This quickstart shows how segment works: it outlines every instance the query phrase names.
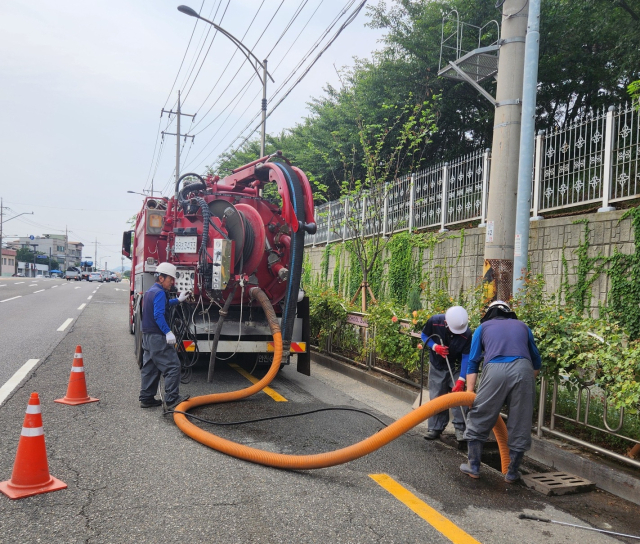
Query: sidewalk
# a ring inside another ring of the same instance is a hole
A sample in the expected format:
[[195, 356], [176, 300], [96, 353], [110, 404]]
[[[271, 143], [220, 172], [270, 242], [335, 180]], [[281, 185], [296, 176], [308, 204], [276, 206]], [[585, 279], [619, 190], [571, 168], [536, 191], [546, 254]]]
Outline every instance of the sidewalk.
[[[640, 505], [640, 474], [633, 470], [596, 455], [585, 454], [574, 446], [555, 439], [544, 438], [540, 439], [533, 435], [532, 449], [526, 454], [525, 463], [532, 462], [536, 466], [535, 471], [564, 471], [589, 480], [595, 483], [597, 487], [630, 502]], [[412, 406], [416, 400], [419, 390], [402, 386], [380, 378], [375, 372], [368, 372], [320, 353], [312, 351], [313, 362], [387, 394]], [[426, 432], [426, 424], [421, 424], [416, 430]], [[428, 392], [423, 392], [423, 403], [428, 401]], [[447, 428], [446, 432], [453, 433], [453, 428]], [[540, 468], [540, 464], [545, 466]]]

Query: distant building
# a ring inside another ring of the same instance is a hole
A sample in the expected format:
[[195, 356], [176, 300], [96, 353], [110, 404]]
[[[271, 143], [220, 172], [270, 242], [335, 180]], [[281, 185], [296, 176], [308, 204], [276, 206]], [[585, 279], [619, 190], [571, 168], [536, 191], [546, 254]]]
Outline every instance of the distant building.
[[16, 256], [17, 252], [15, 250], [2, 248], [1, 253], [2, 264], [1, 271], [1, 276], [11, 276], [17, 272], [17, 261]]
[[29, 237], [21, 237], [6, 244], [14, 249], [18, 249], [22, 247], [29, 247], [34, 250], [33, 245], [36, 245], [35, 250], [45, 255], [49, 255], [60, 263], [60, 267], [74, 266], [82, 260], [82, 252], [84, 245], [80, 242], [68, 241], [67, 237], [63, 234], [44, 234], [41, 236], [37, 236], [32, 239]]

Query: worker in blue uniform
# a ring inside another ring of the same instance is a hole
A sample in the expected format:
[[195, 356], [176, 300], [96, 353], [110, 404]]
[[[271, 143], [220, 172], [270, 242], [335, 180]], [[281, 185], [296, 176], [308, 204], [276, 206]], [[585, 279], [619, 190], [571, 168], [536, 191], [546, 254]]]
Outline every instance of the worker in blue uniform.
[[165, 262], [158, 265], [155, 272], [156, 282], [144, 295], [142, 306], [142, 335], [143, 359], [141, 371], [141, 389], [139, 399], [141, 408], [149, 408], [162, 405], [162, 401], [155, 398], [161, 374], [164, 378], [165, 394], [166, 403], [168, 408], [173, 408], [190, 397], [186, 396], [181, 397], [179, 393], [180, 379], [180, 362], [175, 348], [176, 338], [167, 323], [166, 314], [167, 307], [175, 305], [187, 299], [190, 293], [186, 292], [180, 293], [179, 297], [168, 301], [167, 292], [174, 286], [176, 274], [176, 267], [170, 263]]
[[[450, 392], [459, 392], [464, 390], [467, 365], [471, 344], [472, 332], [468, 326], [468, 314], [462, 306], [455, 306], [448, 309], [445, 314], [437, 314], [429, 318], [422, 331], [421, 338], [429, 349], [428, 389], [430, 401]], [[424, 439], [431, 440], [438, 439], [449, 422], [449, 410], [445, 410], [428, 419], [428, 430]], [[465, 426], [465, 421], [460, 407], [454, 407], [452, 411], [456, 439], [462, 442]], [[447, 362], [447, 356], [449, 360], [449, 366]]]
[[480, 361], [484, 358], [482, 378], [474, 403], [467, 415], [467, 426], [463, 438], [468, 441], [468, 462], [460, 466], [461, 471], [473, 478], [479, 478], [482, 449], [505, 404], [508, 408], [507, 431], [510, 462], [505, 481], [512, 484], [522, 476], [518, 470], [525, 452], [531, 448], [531, 430], [535, 396], [535, 381], [541, 367], [541, 358], [532, 333], [528, 326], [518, 319], [507, 303], [495, 300], [488, 308], [473, 336], [467, 370], [467, 391], [474, 391]]

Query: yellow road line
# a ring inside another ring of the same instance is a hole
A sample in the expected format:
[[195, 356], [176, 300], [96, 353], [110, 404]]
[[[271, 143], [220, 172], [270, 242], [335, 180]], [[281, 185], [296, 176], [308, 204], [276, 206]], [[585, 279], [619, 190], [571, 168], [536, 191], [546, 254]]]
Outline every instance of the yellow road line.
[[[277, 402], [288, 402], [286, 398], [285, 398], [274, 390], [269, 387], [265, 387], [262, 391], [268, 395]], [[253, 376], [237, 365], [232, 363], [228, 365], [233, 368], [243, 376], [254, 384], [256, 384], [259, 380]]]
[[480, 544], [480, 543], [438, 512], [426, 504], [413, 494], [396, 482], [386, 474], [373, 474], [369, 476], [386, 490], [415, 513], [426, 521], [447, 538], [455, 544]]

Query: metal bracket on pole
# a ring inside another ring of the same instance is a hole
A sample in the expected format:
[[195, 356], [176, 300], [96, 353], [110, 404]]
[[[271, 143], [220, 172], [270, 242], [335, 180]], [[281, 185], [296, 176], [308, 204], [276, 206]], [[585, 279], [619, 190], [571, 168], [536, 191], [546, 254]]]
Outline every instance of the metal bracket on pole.
[[516, 36], [509, 38], [501, 39], [498, 41], [498, 45], [501, 46], [505, 44], [512, 43], [525, 43], [527, 39], [523, 36]]
[[513, 105], [521, 105], [523, 100], [519, 99], [512, 99], [510, 100], [504, 100], [499, 102], [495, 102], [495, 104], [494, 104], [496, 108], [504, 106]]
[[463, 79], [470, 84], [483, 96], [493, 105], [496, 106], [496, 100], [483, 88], [479, 85], [461, 69], [454, 63], [450, 60], [449, 64], [456, 73]]

